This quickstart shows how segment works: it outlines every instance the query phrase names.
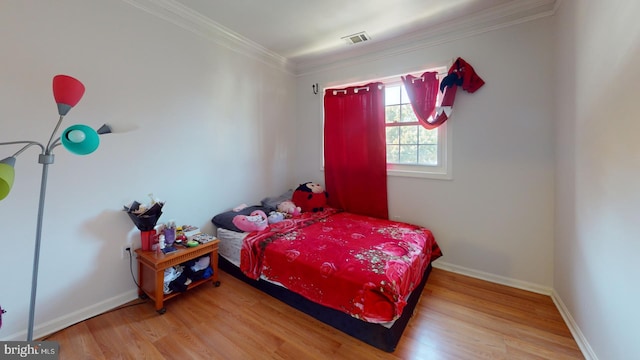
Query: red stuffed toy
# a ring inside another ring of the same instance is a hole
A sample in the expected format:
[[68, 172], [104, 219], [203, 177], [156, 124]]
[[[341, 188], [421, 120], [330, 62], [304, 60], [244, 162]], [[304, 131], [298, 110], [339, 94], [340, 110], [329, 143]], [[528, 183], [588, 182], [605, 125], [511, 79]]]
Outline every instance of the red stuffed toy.
[[292, 198], [293, 203], [301, 208], [302, 212], [316, 212], [324, 210], [327, 203], [328, 193], [324, 191], [321, 185], [316, 183], [309, 182], [302, 184], [294, 191]]

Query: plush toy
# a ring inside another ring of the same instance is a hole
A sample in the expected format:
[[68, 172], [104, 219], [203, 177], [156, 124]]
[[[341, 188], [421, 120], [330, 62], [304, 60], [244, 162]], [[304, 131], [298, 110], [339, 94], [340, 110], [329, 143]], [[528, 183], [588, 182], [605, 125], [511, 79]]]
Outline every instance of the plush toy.
[[268, 216], [268, 223], [270, 224], [274, 224], [283, 221], [285, 218], [285, 213], [278, 211], [271, 211]]
[[302, 210], [301, 207], [297, 206], [294, 202], [288, 200], [280, 203], [277, 207], [277, 211], [291, 216], [296, 216], [300, 214]]
[[255, 210], [248, 215], [237, 215], [233, 218], [232, 223], [239, 229], [245, 232], [258, 231], [264, 230], [268, 225], [268, 220], [266, 215], [263, 211], [259, 210]]
[[293, 193], [292, 201], [301, 208], [303, 212], [313, 212], [322, 211], [326, 205], [328, 196], [328, 193], [324, 190], [320, 184], [309, 182], [300, 185]]

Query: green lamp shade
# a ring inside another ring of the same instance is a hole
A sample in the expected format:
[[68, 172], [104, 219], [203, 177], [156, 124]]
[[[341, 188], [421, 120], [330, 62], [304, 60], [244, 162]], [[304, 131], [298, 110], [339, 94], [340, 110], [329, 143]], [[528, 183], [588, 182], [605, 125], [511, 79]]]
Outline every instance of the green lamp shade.
[[14, 168], [15, 162], [15, 157], [9, 157], [0, 161], [0, 200], [3, 200], [9, 193], [11, 189], [14, 182], [15, 174]]
[[100, 140], [99, 141], [99, 136], [95, 130], [88, 126], [80, 124], [76, 124], [69, 127], [63, 131], [61, 138], [62, 145], [69, 151], [78, 155], [86, 155], [92, 153], [98, 148]]

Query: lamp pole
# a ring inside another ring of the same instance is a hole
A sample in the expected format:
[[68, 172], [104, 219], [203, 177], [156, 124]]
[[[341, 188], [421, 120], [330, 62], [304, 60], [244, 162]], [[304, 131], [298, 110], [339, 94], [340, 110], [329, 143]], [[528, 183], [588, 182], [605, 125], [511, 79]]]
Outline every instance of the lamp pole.
[[42, 227], [46, 189], [48, 173], [48, 166], [54, 162], [54, 154], [39, 154], [39, 163], [43, 164], [39, 201], [37, 220], [35, 245], [32, 278], [32, 285], [30, 301], [28, 326], [27, 341], [33, 341], [33, 332], [35, 312], [35, 307], [37, 288], [38, 273], [40, 252]]
[[0, 142], [1, 145], [27, 144], [10, 157], [0, 160], [0, 200], [4, 199], [8, 194], [13, 184], [15, 175], [14, 168], [16, 157], [31, 146], [37, 145], [42, 149], [37, 162], [43, 165], [39, 198], [34, 255], [27, 335], [27, 341], [33, 341], [33, 334], [39, 263], [44, 206], [49, 165], [54, 163], [53, 149], [58, 145], [62, 145], [69, 151], [78, 155], [87, 155], [96, 150], [99, 144], [99, 135], [111, 133], [111, 128], [104, 123], [97, 131], [85, 125], [80, 124], [72, 125], [62, 132], [62, 136], [53, 140], [67, 112], [76, 105], [83, 95], [85, 90], [84, 85], [76, 79], [66, 75], [56, 75], [53, 79], [53, 91], [60, 117], [52, 133], [46, 146], [34, 141], [24, 141]]
[[[27, 144], [16, 153], [10, 157], [14, 159], [28, 148], [34, 145], [39, 146], [42, 150], [38, 158], [38, 163], [42, 164], [42, 172], [40, 189], [38, 210], [36, 228], [34, 255], [32, 275], [32, 285], [30, 298], [27, 334], [27, 341], [33, 341], [33, 336], [38, 276], [40, 252], [42, 235], [42, 229], [48, 174], [49, 165], [54, 163], [54, 158], [53, 150], [56, 146], [61, 145], [60, 137], [52, 142], [54, 136], [58, 129], [58, 126], [56, 126], [47, 147], [35, 141], [24, 141], [0, 142], [0, 146], [4, 145]], [[100, 135], [111, 133], [110, 126], [103, 124], [96, 133]], [[61, 116], [58, 125], [63, 120]]]
[[46, 147], [38, 142], [30, 141], [20, 141], [4, 143], [0, 143], [0, 145], [4, 145], [26, 143], [26, 145], [12, 156], [14, 158], [33, 145], [38, 145], [42, 150], [38, 158], [38, 162], [43, 165], [40, 189], [39, 200], [36, 229], [34, 255], [32, 275], [32, 284], [29, 309], [29, 313], [27, 333], [27, 341], [32, 341], [35, 316], [35, 308], [37, 289], [39, 262], [41, 243], [42, 227], [44, 211], [44, 205], [48, 175], [48, 166], [54, 163], [54, 159], [53, 148], [60, 144], [59, 139], [52, 141], [64, 117], [61, 115], [53, 131]]
[[[37, 145], [43, 150], [39, 155], [38, 162], [43, 165], [40, 190], [37, 220], [33, 267], [32, 276], [32, 284], [29, 311], [29, 315], [27, 333], [27, 341], [33, 341], [33, 333], [35, 310], [35, 305], [37, 290], [38, 271], [40, 252], [42, 228], [44, 209], [44, 204], [48, 174], [48, 166], [54, 162], [54, 156], [51, 152], [53, 147], [51, 146], [46, 148], [40, 143], [32, 141], [15, 141], [13, 142], [2, 142], [0, 145], [27, 144], [10, 158], [14, 158], [33, 145]], [[52, 135], [54, 137], [57, 126]]]

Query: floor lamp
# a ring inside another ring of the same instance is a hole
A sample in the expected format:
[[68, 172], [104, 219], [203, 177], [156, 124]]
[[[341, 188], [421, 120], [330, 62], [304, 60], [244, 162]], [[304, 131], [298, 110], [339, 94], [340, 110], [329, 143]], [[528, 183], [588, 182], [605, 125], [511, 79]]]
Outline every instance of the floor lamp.
[[0, 142], [0, 145], [12, 145], [23, 144], [24, 146], [10, 157], [0, 160], [0, 200], [4, 199], [9, 193], [14, 182], [15, 174], [14, 168], [17, 156], [32, 146], [40, 146], [41, 152], [37, 160], [43, 166], [42, 173], [36, 231], [36, 235], [32, 278], [32, 282], [27, 335], [27, 341], [33, 341], [33, 334], [36, 294], [37, 286], [43, 212], [47, 180], [48, 166], [54, 162], [53, 150], [60, 144], [72, 153], [79, 155], [87, 155], [96, 150], [99, 145], [99, 135], [111, 133], [111, 128], [105, 124], [96, 131], [88, 126], [79, 124], [70, 126], [62, 132], [61, 136], [54, 139], [65, 116], [80, 100], [84, 94], [85, 88], [83, 84], [75, 78], [65, 75], [56, 75], [53, 79], [53, 91], [59, 114], [59, 119], [52, 133], [46, 146], [36, 141], [22, 141]]

